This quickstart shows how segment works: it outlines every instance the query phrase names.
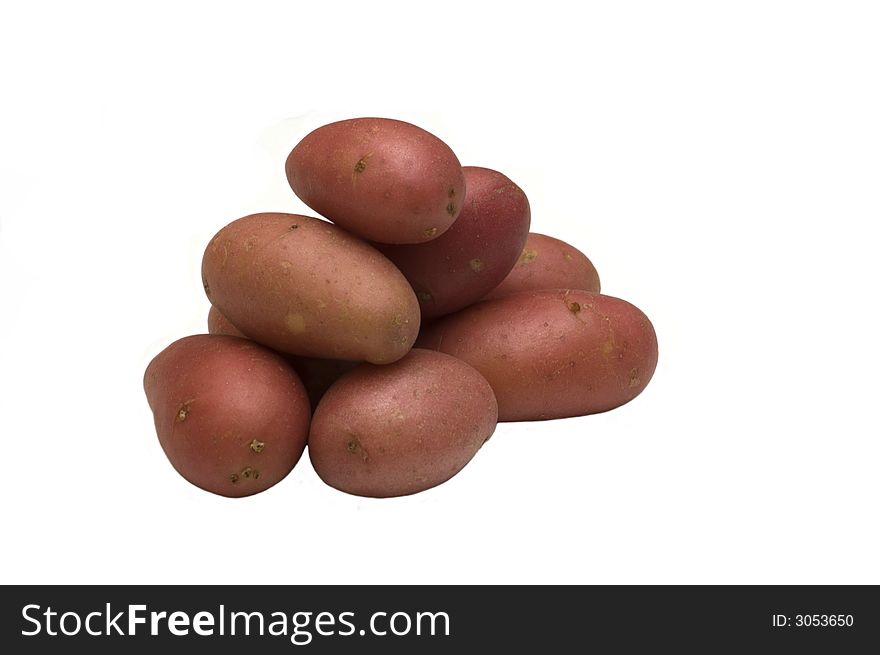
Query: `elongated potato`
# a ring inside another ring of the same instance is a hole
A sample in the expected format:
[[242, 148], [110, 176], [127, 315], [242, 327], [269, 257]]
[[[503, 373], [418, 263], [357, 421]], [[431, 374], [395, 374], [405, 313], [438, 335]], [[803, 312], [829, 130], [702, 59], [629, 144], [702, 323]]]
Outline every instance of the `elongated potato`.
[[458, 216], [465, 193], [465, 183], [459, 160], [448, 146], [435, 136], [413, 124], [385, 118], [359, 118], [336, 122], [316, 129], [298, 143], [286, 160], [286, 173], [290, 186], [299, 198], [315, 211], [354, 234], [369, 240], [384, 243], [421, 243], [442, 235]]
[[409, 245], [377, 245], [378, 249], [396, 264], [411, 284], [420, 303], [423, 319], [436, 317], [456, 311], [477, 301], [498, 285], [510, 271], [523, 249], [530, 225], [530, 207], [525, 193], [505, 175], [491, 169], [476, 167], [464, 167], [466, 190], [464, 205], [454, 224], [441, 236], [426, 243]]
[[494, 431], [497, 419], [497, 405], [490, 386], [480, 374], [464, 362], [441, 353], [415, 349], [401, 360], [385, 367], [363, 364], [340, 378], [327, 392], [316, 410], [309, 437], [309, 454], [316, 472], [328, 485], [355, 495], [385, 497], [412, 494], [440, 484], [460, 471]]
[[144, 387], [161, 446], [175, 469], [191, 483], [210, 492], [229, 497], [247, 496], [263, 491], [283, 479], [299, 460], [305, 447], [310, 419], [310, 409], [305, 389], [291, 366], [279, 355], [249, 340], [224, 335], [195, 335], [175, 341], [152, 360], [144, 375]]
[[552, 289], [573, 289], [599, 293], [601, 287], [598, 273], [589, 258], [580, 251], [569, 244], [556, 238], [536, 233], [529, 233], [518, 260], [503, 281], [484, 297], [491, 299], [526, 291], [532, 291]]
[[405, 278], [388, 259], [368, 244], [325, 221], [303, 216], [278, 213], [265, 213], [248, 216], [233, 222], [220, 230], [207, 246], [202, 263], [203, 282], [208, 299], [240, 331], [256, 341], [280, 352], [319, 358], [388, 363], [398, 360], [409, 351], [418, 332], [420, 320], [418, 301]]
[[458, 357], [478, 370], [490, 383], [498, 401], [500, 421], [542, 420], [591, 414], [610, 410], [631, 400], [643, 390], [653, 375], [658, 357], [657, 339], [651, 322], [639, 309], [624, 300], [582, 291], [550, 290], [520, 293], [479, 303], [433, 323], [420, 335], [416, 347], [435, 349]]

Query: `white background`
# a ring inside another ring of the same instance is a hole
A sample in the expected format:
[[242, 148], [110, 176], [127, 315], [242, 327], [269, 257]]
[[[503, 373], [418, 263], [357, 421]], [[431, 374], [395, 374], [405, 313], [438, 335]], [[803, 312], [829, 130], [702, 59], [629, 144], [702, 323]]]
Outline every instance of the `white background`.
[[[880, 217], [880, 22], [874, 2], [677, 2], [543, 3], [444, 2], [224, 3], [4, 3], [0, 18], [0, 409], [4, 583], [398, 583], [880, 583], [878, 377], [877, 222]], [[263, 495], [232, 501], [201, 492], [176, 475], [158, 445], [141, 383], [149, 359], [177, 337], [204, 331], [207, 306], [198, 276], [203, 247], [220, 226], [256, 210], [304, 211], [283, 177], [285, 154], [306, 132], [332, 119], [363, 115], [393, 116], [419, 124], [447, 141], [465, 164], [499, 168], [523, 187], [531, 201], [533, 230], [559, 236], [586, 251], [600, 271], [605, 291], [636, 303], [654, 320], [662, 353], [655, 378], [639, 399], [609, 414], [544, 423], [502, 425], [472, 463], [451, 482], [417, 496], [392, 500], [358, 499], [323, 486], [305, 457], [289, 478]]]

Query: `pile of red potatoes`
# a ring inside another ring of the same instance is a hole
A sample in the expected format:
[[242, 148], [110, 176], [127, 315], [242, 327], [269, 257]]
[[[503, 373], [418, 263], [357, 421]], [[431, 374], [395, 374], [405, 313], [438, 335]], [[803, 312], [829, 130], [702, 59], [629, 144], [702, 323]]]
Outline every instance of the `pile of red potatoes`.
[[358, 118], [321, 126], [296, 144], [286, 161], [286, 175], [293, 192], [320, 217], [265, 212], [240, 218], [222, 228], [207, 245], [202, 264], [203, 287], [211, 304], [207, 334], [186, 337], [171, 344], [149, 363], [143, 382], [161, 445], [174, 468], [193, 485], [222, 496], [241, 497], [261, 492], [281, 481], [296, 465], [306, 448], [317, 475], [333, 488], [361, 496], [386, 497], [413, 494], [447, 481], [463, 468], [492, 435], [498, 421], [534, 421], [586, 415], [611, 410], [635, 398], [651, 380], [659, 356], [655, 330], [645, 314], [627, 301], [600, 294], [599, 275], [586, 255], [558, 238], [530, 232], [530, 206], [524, 191], [501, 172], [464, 166], [441, 139], [410, 123], [381, 118]]

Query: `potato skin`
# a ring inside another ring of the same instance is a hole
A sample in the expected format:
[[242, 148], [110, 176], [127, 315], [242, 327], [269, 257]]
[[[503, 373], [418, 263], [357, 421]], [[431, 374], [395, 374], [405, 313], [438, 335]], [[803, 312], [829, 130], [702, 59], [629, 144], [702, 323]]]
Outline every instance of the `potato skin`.
[[463, 167], [466, 187], [464, 204], [456, 221], [443, 235], [426, 243], [409, 245], [376, 245], [401, 270], [412, 286], [420, 303], [423, 319], [432, 318], [454, 312], [479, 300], [498, 285], [512, 269], [524, 247], [530, 224], [530, 207], [525, 193], [511, 180], [497, 171], [479, 167]]
[[[345, 373], [357, 366], [360, 362], [305, 357], [283, 354], [284, 359], [291, 364], [305, 387], [308, 396], [313, 410], [329, 387]], [[215, 307], [211, 305], [208, 316], [208, 330], [210, 334], [223, 334], [249, 338], [240, 331]]]
[[632, 304], [614, 297], [574, 290], [547, 290], [521, 293], [479, 303], [430, 325], [420, 336], [416, 347], [436, 349], [460, 358], [474, 367], [488, 380], [494, 391], [499, 405], [499, 421], [524, 421], [552, 419], [604, 412], [624, 404], [639, 394], [651, 379], [657, 363], [658, 349], [655, 331], [647, 316]]
[[189, 482], [209, 492], [228, 497], [240, 497], [259, 493], [279, 482], [293, 469], [305, 449], [310, 419], [310, 408], [305, 389], [291, 366], [280, 356], [249, 340], [223, 335], [194, 335], [176, 341], [156, 356], [147, 367], [144, 378], [144, 389], [152, 411], [159, 441], [171, 464]]
[[489, 384], [472, 368], [463, 362], [442, 353], [414, 349], [406, 357], [388, 366], [361, 365], [345, 375], [329, 389], [316, 410], [309, 437], [309, 456], [318, 475], [329, 485], [350, 494], [373, 497], [388, 497], [412, 494], [435, 486], [451, 478], [465, 466], [494, 431], [497, 420], [497, 405]]
[[599, 293], [601, 288], [598, 272], [587, 256], [569, 244], [553, 237], [537, 233], [529, 233], [517, 261], [503, 281], [484, 297], [491, 299], [526, 291], [533, 291], [551, 289], [574, 289]]
[[207, 321], [209, 334], [215, 334], [233, 336], [244, 338], [249, 338], [237, 328], [215, 307], [211, 305], [209, 311]]
[[203, 284], [210, 301], [238, 329], [252, 339], [277, 351], [304, 356], [381, 363], [395, 362], [409, 351], [418, 332], [420, 320], [418, 302], [409, 284], [392, 263], [371, 246], [331, 224], [321, 220], [292, 214], [264, 213], [240, 218], [220, 230], [206, 248], [202, 265]]
[[286, 161], [286, 174], [293, 192], [309, 207], [352, 233], [372, 241], [387, 243], [422, 243], [443, 234], [457, 217], [465, 194], [465, 183], [459, 160], [448, 146], [434, 135], [412, 124], [386, 118], [357, 118], [332, 123], [312, 131], [294, 147]]

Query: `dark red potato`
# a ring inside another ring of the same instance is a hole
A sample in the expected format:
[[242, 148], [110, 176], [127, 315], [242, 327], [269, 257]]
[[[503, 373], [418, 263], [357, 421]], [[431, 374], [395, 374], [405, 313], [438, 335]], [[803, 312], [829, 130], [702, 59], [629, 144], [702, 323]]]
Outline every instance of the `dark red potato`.
[[443, 235], [426, 243], [410, 245], [376, 245], [403, 273], [413, 288], [419, 301], [423, 319], [441, 316], [458, 310], [479, 300], [504, 280], [522, 252], [530, 225], [530, 207], [525, 193], [505, 175], [491, 169], [476, 167], [464, 167], [466, 186], [465, 202], [457, 220]]
[[484, 298], [491, 299], [526, 291], [533, 291], [549, 289], [574, 289], [599, 293], [601, 288], [598, 272], [587, 256], [569, 244], [556, 238], [536, 233], [530, 233], [516, 263], [505, 279]]
[[312, 209], [352, 233], [369, 240], [384, 243], [421, 243], [438, 237], [450, 227], [458, 216], [465, 193], [464, 178], [459, 161], [451, 149], [434, 135], [412, 124], [386, 118], [358, 118], [332, 123], [314, 130], [297, 144], [286, 161], [286, 172], [289, 183], [296, 195]]
[[276, 484], [294, 468], [305, 448], [310, 420], [310, 406], [304, 387], [291, 366], [279, 355], [249, 340], [225, 335], [195, 335], [175, 341], [152, 360], [145, 373], [144, 387], [160, 443], [172, 465], [189, 482], [207, 491], [224, 496], [238, 497], [256, 494]]

